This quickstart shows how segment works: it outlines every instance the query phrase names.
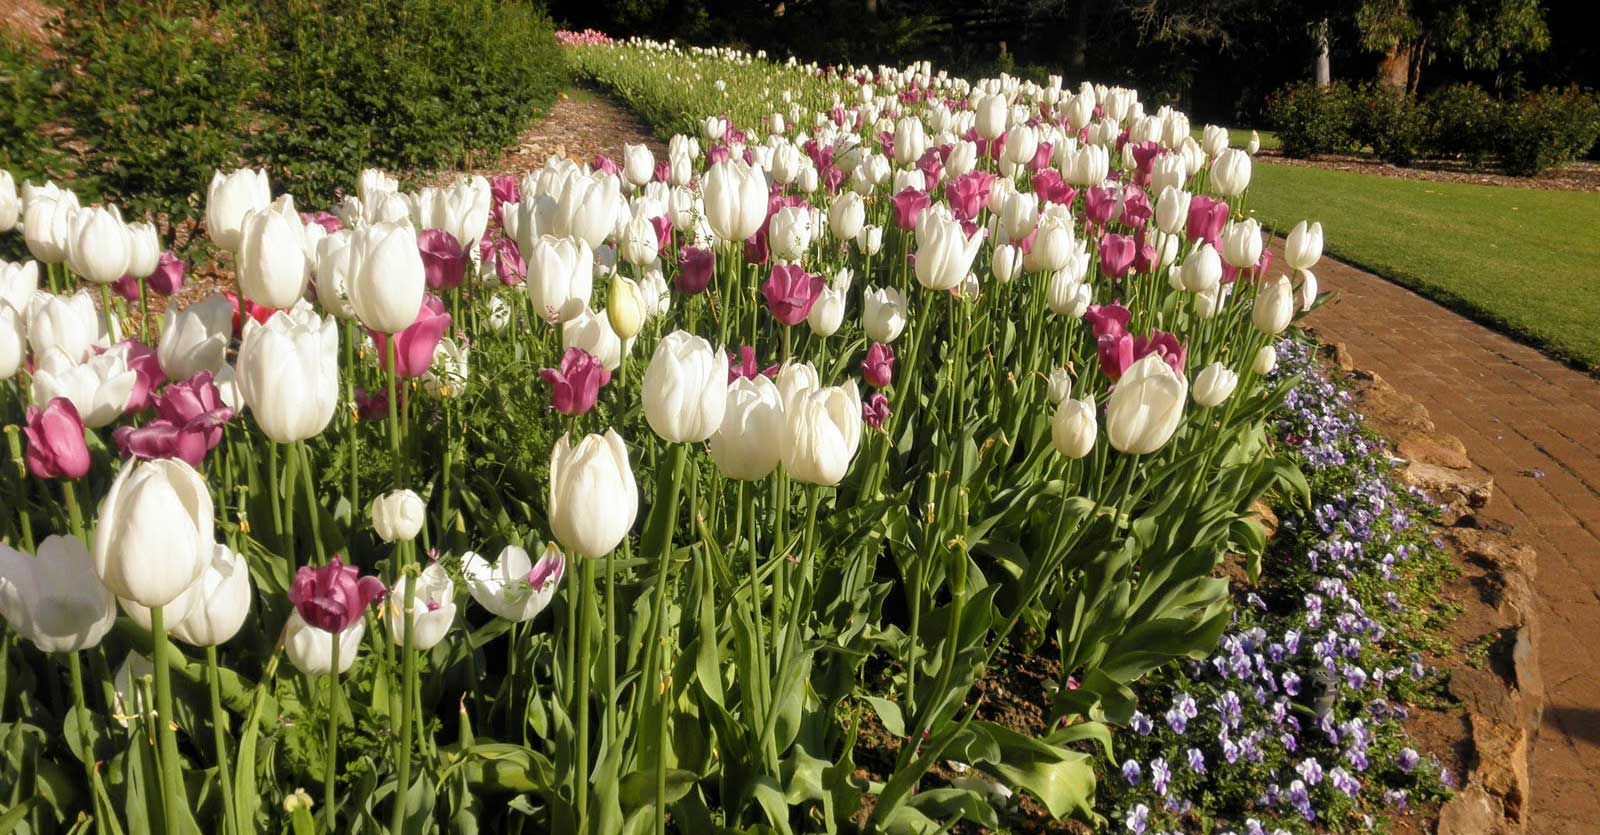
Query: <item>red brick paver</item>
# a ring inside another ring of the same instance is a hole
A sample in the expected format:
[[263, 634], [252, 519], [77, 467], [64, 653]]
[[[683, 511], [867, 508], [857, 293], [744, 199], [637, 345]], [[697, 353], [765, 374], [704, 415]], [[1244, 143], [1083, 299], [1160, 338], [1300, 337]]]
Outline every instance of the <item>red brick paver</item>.
[[1518, 537], [1539, 552], [1535, 588], [1539, 601], [1538, 648], [1545, 690], [1545, 712], [1532, 754], [1530, 835], [1590, 835], [1600, 831], [1600, 382], [1409, 291], [1347, 265], [1324, 259], [1314, 271], [1323, 287], [1341, 295], [1308, 320], [1328, 339], [1344, 342], [1357, 365], [1373, 371], [1426, 404], [1439, 430], [1460, 437], [1474, 461], [1493, 474], [1496, 495], [1482, 516], [1515, 526]]

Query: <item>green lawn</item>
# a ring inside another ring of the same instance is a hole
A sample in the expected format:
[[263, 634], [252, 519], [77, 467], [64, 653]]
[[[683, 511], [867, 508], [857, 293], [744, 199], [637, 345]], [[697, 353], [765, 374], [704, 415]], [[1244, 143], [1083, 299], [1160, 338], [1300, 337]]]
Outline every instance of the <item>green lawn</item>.
[[1413, 289], [1592, 372], [1600, 372], [1600, 194], [1519, 189], [1421, 181], [1261, 163], [1256, 164], [1247, 209], [1282, 234], [1301, 218], [1323, 222], [1327, 253]]

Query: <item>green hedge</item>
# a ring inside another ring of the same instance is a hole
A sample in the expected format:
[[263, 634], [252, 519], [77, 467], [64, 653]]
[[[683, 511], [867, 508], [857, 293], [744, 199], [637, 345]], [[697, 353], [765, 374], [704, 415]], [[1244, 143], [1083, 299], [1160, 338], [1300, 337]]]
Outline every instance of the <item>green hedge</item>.
[[[128, 2], [89, 5], [56, 20], [48, 61], [14, 47], [0, 48], [0, 99], [11, 111], [0, 118], [7, 165], [31, 176], [80, 168], [73, 185], [141, 212], [148, 209], [192, 218], [213, 169], [247, 164], [268, 166], [276, 189], [290, 191], [307, 205], [325, 205], [367, 165], [402, 171], [450, 166], [512, 144], [527, 121], [549, 107], [567, 78], [564, 57], [553, 37], [554, 26], [540, 8], [518, 0], [170, 0], [164, 3]], [[43, 127], [71, 129], [70, 154], [41, 138]]]
[[1279, 135], [1285, 154], [1296, 157], [1349, 152], [1369, 147], [1378, 158], [1397, 165], [1408, 165], [1420, 158], [1462, 159], [1477, 168], [1494, 158], [1507, 173], [1531, 176], [1583, 157], [1600, 139], [1600, 96], [1575, 89], [1546, 88], [1503, 102], [1471, 84], [1445, 87], [1423, 100], [1374, 83], [1355, 86], [1339, 83], [1320, 88], [1305, 82], [1284, 87], [1268, 99], [1267, 118]]

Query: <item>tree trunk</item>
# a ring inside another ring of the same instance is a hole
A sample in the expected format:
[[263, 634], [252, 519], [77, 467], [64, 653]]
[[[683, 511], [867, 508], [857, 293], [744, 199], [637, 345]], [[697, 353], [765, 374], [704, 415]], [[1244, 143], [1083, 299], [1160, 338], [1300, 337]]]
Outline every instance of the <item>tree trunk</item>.
[[1314, 63], [1314, 77], [1316, 86], [1320, 88], [1327, 87], [1331, 84], [1331, 77], [1329, 31], [1329, 22], [1324, 18], [1318, 25], [1316, 31], [1316, 42], [1318, 50]]
[[1378, 82], [1402, 92], [1408, 91], [1412, 65], [1413, 46], [1408, 42], [1390, 49], [1378, 63]]
[[1073, 3], [1070, 12], [1072, 19], [1068, 39], [1067, 66], [1073, 77], [1081, 80], [1085, 71], [1088, 46], [1089, 3]]

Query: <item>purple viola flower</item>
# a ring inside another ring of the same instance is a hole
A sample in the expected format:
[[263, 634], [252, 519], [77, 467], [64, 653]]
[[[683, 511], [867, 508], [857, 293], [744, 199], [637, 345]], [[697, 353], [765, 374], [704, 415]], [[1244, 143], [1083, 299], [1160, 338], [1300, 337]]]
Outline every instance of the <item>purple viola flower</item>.
[[1150, 766], [1152, 781], [1152, 787], [1157, 794], [1164, 797], [1167, 793], [1171, 776], [1170, 768], [1165, 758], [1157, 758], [1151, 761]]
[[1147, 805], [1140, 803], [1129, 810], [1124, 821], [1126, 830], [1133, 835], [1143, 835], [1147, 827], [1150, 810]]
[[1148, 736], [1154, 728], [1149, 717], [1140, 711], [1136, 710], [1130, 720], [1130, 728], [1137, 734], [1141, 736]]
[[1187, 750], [1186, 755], [1188, 768], [1196, 774], [1206, 774], [1206, 766], [1204, 753], [1198, 748], [1191, 747]]
[[1403, 773], [1409, 774], [1413, 772], [1420, 762], [1420, 756], [1413, 748], [1407, 747], [1401, 749], [1397, 757], [1398, 764]]
[[1136, 760], [1129, 758], [1121, 765], [1121, 772], [1125, 780], [1129, 786], [1138, 786], [1142, 778], [1142, 771], [1139, 764]]

